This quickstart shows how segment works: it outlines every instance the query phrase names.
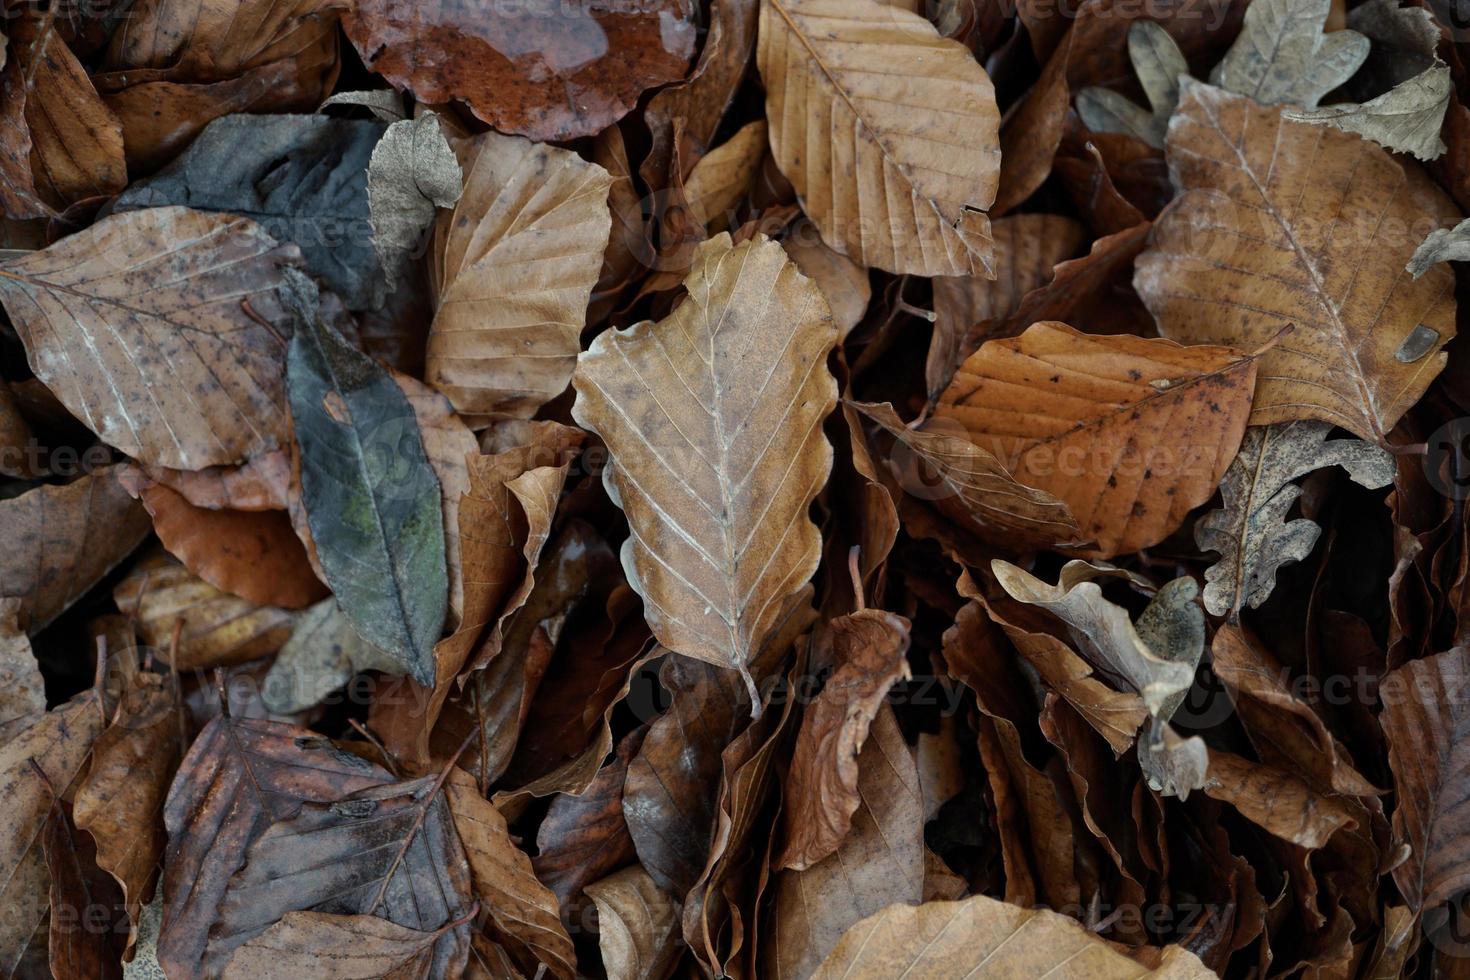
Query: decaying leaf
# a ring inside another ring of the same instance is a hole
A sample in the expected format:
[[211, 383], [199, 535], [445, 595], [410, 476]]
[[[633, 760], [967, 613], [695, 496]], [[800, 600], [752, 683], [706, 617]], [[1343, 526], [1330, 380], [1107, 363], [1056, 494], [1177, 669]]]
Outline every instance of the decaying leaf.
[[432, 262], [437, 307], [427, 352], [427, 381], [445, 393], [458, 411], [470, 416], [532, 416], [539, 407], [565, 390], [574, 369], [589, 295], [596, 281], [612, 223], [606, 205], [612, 178], [601, 168], [565, 150], [494, 132], [454, 144], [464, 173], [464, 189], [454, 210], [441, 216], [435, 234]]
[[1441, 64], [1364, 103], [1335, 104], [1305, 111], [1288, 111], [1282, 117], [1295, 121], [1325, 124], [1362, 135], [1394, 150], [1409, 153], [1421, 160], [1432, 160], [1445, 152], [1445, 145], [1439, 135], [1444, 116], [1450, 102], [1453, 86], [1449, 67]]
[[610, 980], [659, 980], [666, 975], [679, 953], [680, 911], [678, 903], [660, 889], [642, 868], [632, 867], [587, 886], [586, 891], [598, 908], [599, 942]]
[[1368, 55], [1370, 41], [1354, 30], [1323, 31], [1332, 5], [1330, 0], [1263, 0], [1248, 7], [1240, 35], [1211, 75], [1210, 82], [1266, 106], [1287, 104], [1315, 110], [1320, 99], [1352, 76]]
[[1416, 249], [1405, 268], [1418, 280], [1434, 265], [1443, 262], [1470, 260], [1470, 218], [1449, 229], [1439, 228], [1433, 229]]
[[836, 386], [825, 365], [837, 332], [822, 294], [796, 270], [779, 245], [762, 238], [733, 247], [727, 234], [700, 245], [685, 285], [691, 297], [665, 320], [601, 334], [577, 363], [575, 419], [604, 438], [613, 457], [604, 477], [610, 495], [627, 513], [632, 533], [623, 548], [623, 563], [657, 638], [670, 650], [743, 672], [781, 613], [784, 600], [807, 582], [819, 561], [819, 535], [806, 510], [831, 469], [831, 451], [819, 424], [836, 404]]
[[283, 367], [291, 326], [275, 294], [295, 250], [282, 247], [248, 219], [167, 206], [112, 215], [42, 251], [0, 263], [0, 299], [25, 344], [31, 368], [71, 412], [110, 445], [145, 463], [185, 469], [238, 462], [284, 444], [287, 421]]
[[290, 636], [281, 647], [262, 685], [261, 695], [267, 707], [282, 715], [305, 710], [319, 703], [329, 694], [345, 685], [355, 673], [368, 670], [396, 672], [398, 665], [394, 658], [371, 645], [358, 634], [334, 598], [326, 598], [305, 611], [295, 623]]
[[394, 659], [403, 671], [428, 686], [435, 681], [433, 646], [439, 638], [447, 613], [448, 583], [440, 486], [427, 458], [418, 423], [409, 401], [385, 369], [351, 346], [319, 316], [314, 284], [298, 274], [290, 298], [298, 321], [290, 352], [288, 384], [293, 422], [301, 451], [302, 497], [317, 557], [344, 613], [362, 637]]
[[[1066, 563], [1058, 584], [1053, 587], [1005, 561], [996, 560], [991, 567], [999, 583], [1015, 599], [1044, 608], [1069, 626], [1073, 638], [1095, 666], [1115, 676], [1140, 695], [1153, 715], [1167, 721], [1168, 707], [1191, 685], [1202, 646], [1189, 642], [1180, 647], [1152, 649], [1148, 641], [1169, 635], [1157, 629], [1160, 618], [1152, 619], [1153, 628], [1148, 628], [1142, 616], [1136, 627], [1126, 609], [1105, 599], [1096, 578], [1124, 574], [1079, 560]], [[1186, 590], [1184, 594], [1186, 603], [1195, 597]]]
[[1169, 341], [1125, 336], [1087, 336], [1062, 323], [1042, 321], [1015, 339], [990, 341], [966, 360], [939, 399], [935, 421], [926, 428], [966, 437], [999, 459], [1019, 482], [1049, 493], [1067, 504], [1086, 538], [1096, 541], [1096, 554], [1106, 557], [1156, 544], [1179, 526], [1188, 512], [1211, 497], [1246, 429], [1257, 362], [1226, 346], [1180, 346]]
[[284, 980], [307, 975], [328, 980], [345, 980], [368, 977], [405, 978], [430, 976], [434, 947], [441, 931], [420, 931], [371, 915], [338, 915], [308, 911], [291, 911], [265, 932], [242, 945], [231, 958], [222, 975], [225, 980]]
[[[1181, 193], [1153, 225], [1150, 247], [1137, 261], [1134, 285], [1167, 337], [1190, 343], [1227, 343], [1253, 350], [1280, 338], [1262, 357], [1250, 422], [1260, 425], [1313, 417], [1342, 427], [1379, 443], [1445, 364], [1442, 348], [1455, 333], [1452, 277], [1447, 269], [1434, 269], [1417, 281], [1399, 275], [1418, 241], [1396, 229], [1417, 224], [1447, 227], [1459, 222], [1459, 211], [1410, 161], [1398, 162], [1379, 147], [1350, 133], [1283, 120], [1279, 111], [1186, 79], [1180, 108], [1168, 133], [1171, 176]], [[1407, 361], [1397, 355], [1415, 333], [1428, 337]], [[1359, 212], [1382, 216], [1373, 222], [1354, 219]]]
[[1357, 439], [1326, 440], [1332, 426], [1324, 422], [1306, 421], [1251, 427], [1220, 484], [1224, 507], [1201, 517], [1194, 532], [1199, 548], [1222, 556], [1205, 573], [1204, 606], [1212, 615], [1236, 618], [1243, 607], [1258, 608], [1273, 591], [1279, 567], [1309, 555], [1321, 530], [1307, 517], [1286, 521], [1286, 515], [1302, 491], [1293, 481], [1319, 468], [1340, 465], [1356, 483], [1371, 488], [1384, 486], [1394, 478], [1394, 459], [1383, 450]]
[[989, 77], [962, 45], [941, 37], [921, 16], [871, 0], [761, 0], [757, 60], [765, 87], [772, 154], [828, 245], [866, 266], [925, 276], [978, 274], [992, 265], [989, 222], [984, 213], [995, 199], [1000, 161], [998, 138], [999, 115]]
[[18, 616], [21, 606], [20, 598], [0, 598], [0, 743], [7, 742], [41, 718], [46, 710], [44, 683], [28, 638], [19, 625]]
[[387, 285], [393, 287], [396, 270], [416, 256], [438, 208], [451, 208], [460, 197], [462, 177], [460, 166], [435, 113], [426, 112], [416, 118], [393, 121], [374, 148], [367, 170], [367, 196], [373, 231], [373, 243], [388, 278]]

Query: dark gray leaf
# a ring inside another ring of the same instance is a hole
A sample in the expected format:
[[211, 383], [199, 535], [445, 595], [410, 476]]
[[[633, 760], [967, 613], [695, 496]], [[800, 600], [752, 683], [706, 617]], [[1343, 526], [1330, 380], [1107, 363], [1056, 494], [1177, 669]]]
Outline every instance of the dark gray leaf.
[[372, 244], [367, 195], [367, 170], [372, 151], [388, 126], [377, 120], [353, 120], [303, 115], [236, 115], [212, 121], [188, 149], [157, 175], [133, 184], [118, 197], [114, 208], [119, 211], [178, 204], [202, 210], [231, 212], [252, 218], [277, 240], [299, 245], [307, 267], [352, 310], [376, 309], [384, 298], [384, 276]]
[[440, 485], [429, 462], [411, 403], [385, 369], [355, 348], [318, 316], [315, 285], [294, 270], [288, 281], [287, 298], [300, 321], [288, 355], [287, 387], [301, 458], [302, 499], [322, 570], [344, 613], [364, 640], [388, 654], [422, 685], [433, 686], [435, 674], [433, 648], [443, 629], [449, 599]]

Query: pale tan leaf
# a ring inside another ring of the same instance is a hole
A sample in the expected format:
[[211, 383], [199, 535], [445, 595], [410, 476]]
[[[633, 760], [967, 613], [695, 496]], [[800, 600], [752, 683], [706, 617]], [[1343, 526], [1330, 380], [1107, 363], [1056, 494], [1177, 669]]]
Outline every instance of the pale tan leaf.
[[1047, 214], [1027, 214], [1004, 217], [992, 223], [995, 279], [979, 276], [944, 276], [933, 279], [934, 329], [926, 365], [926, 382], [930, 393], [935, 396], [950, 382], [957, 368], [974, 348], [969, 338], [981, 332], [977, 328], [989, 321], [1004, 319], [1016, 311], [1024, 295], [1051, 282], [1055, 265], [1074, 256], [1086, 240], [1086, 228], [1071, 218]]
[[[890, 405], [850, 402], [852, 406], [895, 438], [896, 448], [888, 459], [900, 486], [913, 495], [929, 500], [945, 515], [987, 537], [1047, 546], [1082, 542], [1081, 532], [1067, 505], [1049, 493], [1017, 482], [994, 455], [970, 441], [965, 432], [950, 433], [941, 428], [912, 428], [903, 424]], [[911, 458], [907, 459], [896, 449], [901, 446]]]
[[1125, 573], [1080, 561], [1070, 561], [1063, 567], [1057, 586], [1050, 585], [1006, 561], [994, 560], [991, 568], [1000, 584], [1012, 598], [1047, 610], [1069, 626], [1074, 640], [1096, 666], [1131, 686], [1143, 699], [1151, 714], [1168, 719], [1166, 708], [1191, 686], [1201, 649], [1151, 649], [1123, 607], [1104, 598], [1096, 579]]
[[291, 323], [276, 298], [283, 265], [300, 262], [296, 247], [279, 245], [257, 225], [244, 218], [167, 206], [115, 214], [43, 250], [0, 265], [0, 297], [25, 345], [32, 370], [76, 417], [109, 444], [144, 463], [186, 469], [232, 463], [285, 444], [287, 428], [284, 385], [286, 345]]
[[1459, 211], [1413, 162], [1396, 160], [1374, 143], [1335, 129], [1281, 120], [1281, 112], [1187, 79], [1167, 143], [1171, 174], [1181, 192], [1155, 223], [1149, 249], [1137, 260], [1134, 284], [1165, 336], [1188, 343], [1227, 343], [1254, 350], [1279, 337], [1279, 342], [1262, 356], [1251, 422], [1258, 425], [1316, 417], [1379, 443], [1445, 364], [1442, 348], [1455, 333], [1453, 275], [1441, 267], [1414, 281], [1401, 274], [1419, 240], [1404, 229], [1454, 225]]
[[943, 37], [921, 16], [871, 0], [761, 0], [756, 59], [765, 88], [772, 155], [828, 244], [865, 266], [925, 276], [977, 274], [991, 266], [990, 224], [984, 213], [995, 199], [1000, 165], [999, 116], [990, 79], [966, 47]]
[[759, 169], [767, 147], [767, 123], [763, 120], [757, 120], [741, 128], [728, 140], [699, 159], [684, 183], [684, 194], [691, 212], [698, 222], [713, 231], [724, 230], [738, 224], [731, 220], [734, 209], [748, 191]]
[[981, 895], [958, 902], [931, 902], [916, 906], [892, 905], [854, 925], [813, 976], [813, 980], [879, 980], [902, 976], [927, 977], [1061, 977], [1103, 980], [1214, 980], [1215, 974], [1181, 946], [1167, 946], [1157, 967], [1151, 969], [1126, 956], [1071, 918], [1046, 909], [1027, 909]]
[[124, 614], [136, 614], [138, 631], [147, 643], [166, 656], [170, 651], [176, 623], [183, 623], [179, 636], [177, 666], [180, 671], [242, 663], [276, 652], [290, 636], [297, 614], [274, 607], [256, 605], [244, 599], [221, 591], [198, 578], [168, 555], [160, 553], [141, 560], [114, 589], [114, 599]]
[[308, 976], [322, 980], [425, 980], [429, 977], [434, 945], [441, 932], [415, 930], [372, 915], [337, 915], [313, 911], [293, 911], [236, 950], [223, 972], [223, 980], [295, 980]]
[[601, 168], [564, 149], [492, 132], [453, 143], [464, 173], [464, 190], [454, 210], [440, 215], [431, 258], [437, 308], [427, 347], [426, 380], [447, 395], [457, 411], [468, 416], [529, 416], [565, 389], [574, 369], [589, 297], [598, 277], [611, 226], [607, 201], [612, 178]]
[[680, 904], [659, 888], [645, 870], [635, 865], [586, 886], [585, 891], [595, 904], [598, 911], [599, 944], [609, 980], [661, 980], [681, 952]]
[[1315, 109], [1319, 100], [1351, 77], [1367, 57], [1370, 47], [1369, 39], [1352, 30], [1323, 31], [1333, 0], [1262, 0], [1247, 7], [1240, 35], [1211, 75], [1210, 82], [1266, 106], [1289, 104]]
[[0, 503], [0, 527], [7, 543], [0, 555], [0, 596], [19, 598], [18, 624], [31, 635], [38, 632], [108, 573], [149, 533], [148, 513], [122, 488], [112, 467], [93, 472], [65, 486], [42, 485]]
[[1357, 439], [1325, 440], [1332, 427], [1324, 422], [1304, 421], [1249, 428], [1220, 485], [1224, 507], [1204, 515], [1195, 526], [1195, 539], [1201, 550], [1217, 552], [1221, 558], [1205, 572], [1204, 606], [1212, 615], [1236, 617], [1243, 606], [1258, 607], [1271, 595], [1278, 570], [1285, 564], [1302, 560], [1311, 552], [1321, 528], [1305, 516], [1288, 521], [1285, 516], [1302, 491], [1293, 481], [1317, 469], [1335, 465], [1342, 466], [1356, 483], [1374, 489], [1393, 481], [1396, 462], [1386, 451]]
[[686, 284], [689, 296], [667, 319], [602, 333], [577, 363], [575, 419], [601, 436], [612, 454], [603, 478], [613, 499], [627, 512], [631, 533], [621, 552], [630, 583], [645, 600], [645, 616], [659, 641], [673, 651], [744, 672], [781, 615], [784, 601], [807, 583], [820, 561], [820, 535], [807, 510], [828, 477], [833, 454], [820, 425], [836, 404], [836, 384], [825, 364], [838, 334], [823, 296], [796, 269], [779, 245], [762, 236], [734, 247], [723, 234], [698, 246]]
[[1191, 509], [1210, 500], [1245, 431], [1256, 370], [1255, 360], [1224, 346], [1181, 346], [1170, 341], [1122, 335], [1085, 335], [1060, 322], [1034, 323], [1021, 337], [988, 342], [966, 360], [943, 395], [926, 430], [965, 436], [998, 458], [1020, 482], [1052, 494], [1069, 506], [1085, 538], [1096, 541], [1095, 554], [1106, 557], [1151, 546], [1174, 532]]

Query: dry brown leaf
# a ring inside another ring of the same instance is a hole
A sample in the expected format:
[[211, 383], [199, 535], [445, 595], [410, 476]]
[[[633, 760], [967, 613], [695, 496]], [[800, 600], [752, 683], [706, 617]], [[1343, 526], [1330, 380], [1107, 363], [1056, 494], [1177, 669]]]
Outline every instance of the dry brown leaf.
[[804, 870], [836, 852], [851, 828], [852, 817], [860, 804], [858, 759], [873, 720], [893, 684], [910, 675], [906, 658], [910, 624], [906, 618], [876, 609], [865, 609], [830, 621], [837, 667], [815, 700], [806, 707], [793, 752], [784, 798], [785, 845], [776, 861], [776, 867]]
[[124, 470], [124, 482], [135, 492], [153, 519], [153, 528], [164, 547], [196, 575], [215, 588], [242, 597], [255, 604], [294, 609], [303, 608], [327, 595], [327, 588], [317, 578], [287, 515], [282, 511], [242, 511], [194, 507], [177, 491], [148, 480], [135, 470]]
[[587, 886], [585, 890], [598, 909], [599, 944], [609, 980], [663, 980], [680, 954], [680, 904], [658, 888], [646, 871], [635, 865]]
[[816, 282], [829, 304], [843, 339], [863, 319], [871, 299], [871, 288], [867, 269], [823, 243], [815, 227], [804, 218], [791, 226], [781, 244], [804, 275]]
[[847, 402], [897, 440], [894, 452], [887, 458], [900, 487], [912, 495], [928, 501], [947, 516], [981, 536], [1015, 546], [1081, 543], [1081, 532], [1067, 505], [1047, 492], [1017, 482], [995, 456], [970, 441], [966, 434], [952, 434], [941, 428], [914, 428], [904, 425], [890, 405]]
[[1003, 320], [1016, 310], [1024, 295], [1051, 282], [1055, 265], [1074, 256], [1083, 244], [1086, 231], [1078, 221], [1056, 214], [1025, 214], [998, 219], [991, 224], [995, 251], [993, 279], [980, 276], [940, 276], [933, 280], [934, 331], [926, 364], [926, 381], [931, 395], [937, 396], [951, 380], [957, 368], [972, 350], [971, 338], [984, 337], [986, 324]]
[[1417, 911], [1428, 910], [1461, 890], [1470, 879], [1470, 836], [1464, 818], [1466, 759], [1470, 744], [1467, 738], [1467, 684], [1470, 680], [1470, 654], [1458, 647], [1444, 653], [1410, 662], [1384, 677], [1378, 692], [1384, 707], [1382, 722], [1389, 746], [1389, 766], [1393, 774], [1398, 804], [1393, 816], [1394, 834], [1408, 845], [1408, 855], [1392, 874], [1408, 906]]
[[[169, 206], [114, 214], [44, 250], [0, 264], [0, 297], [24, 343], [31, 368], [71, 412], [109, 444], [144, 463], [188, 470], [236, 462], [286, 443], [287, 423], [284, 386], [286, 342], [291, 326], [276, 297], [283, 265], [298, 261], [295, 246], [281, 247], [252, 221]], [[246, 313], [246, 300], [259, 320]]]
[[255, 67], [294, 55], [312, 46], [321, 35], [335, 34], [336, 14], [349, 6], [341, 0], [240, 0], [233, 2], [206, 0], [181, 6], [169, 0], [137, 0], [112, 36], [105, 60], [106, 69], [167, 69], [190, 82], [231, 78]]
[[100, 580], [148, 535], [147, 513], [123, 488], [112, 468], [98, 470], [64, 486], [40, 486], [0, 503], [0, 522], [7, 544], [0, 559], [0, 595], [21, 599], [17, 622], [30, 634], [38, 632]]
[[1332, 128], [1282, 120], [1280, 111], [1187, 79], [1167, 140], [1171, 176], [1181, 193], [1155, 223], [1149, 248], [1137, 261], [1134, 283], [1165, 336], [1189, 343], [1227, 343], [1250, 349], [1261, 347], [1295, 324], [1262, 359], [1250, 423], [1259, 425], [1305, 418], [1319, 418], [1379, 443], [1445, 365], [1443, 347], [1456, 333], [1452, 273], [1440, 266], [1416, 281], [1402, 274], [1426, 228], [1449, 227], [1460, 221], [1459, 211], [1413, 161], [1397, 160], [1373, 143]]
[[528, 416], [567, 387], [574, 368], [589, 297], [597, 280], [611, 225], [607, 202], [612, 179], [605, 170], [563, 149], [493, 132], [453, 143], [465, 176], [463, 192], [453, 211], [441, 213], [434, 237], [432, 276], [436, 292], [436, 312], [428, 343], [426, 380], [447, 395], [457, 411], [468, 416]]
[[990, 79], [966, 47], [943, 37], [920, 15], [869, 0], [761, 0], [757, 61], [765, 88], [772, 154], [827, 244], [863, 265], [923, 276], [980, 274], [991, 267], [990, 229], [985, 213], [995, 198], [1000, 165], [999, 116]]
[[114, 597], [119, 609], [136, 616], [139, 634], [163, 656], [169, 657], [176, 623], [183, 623], [178, 640], [177, 660], [173, 665], [182, 671], [242, 663], [276, 652], [290, 636], [295, 619], [294, 613], [274, 607], [259, 606], [242, 598], [221, 591], [203, 581], [166, 554], [158, 553], [141, 560], [114, 589]]
[[778, 244], [761, 237], [734, 247], [725, 233], [699, 246], [686, 285], [690, 296], [667, 318], [601, 334], [577, 362], [575, 419], [606, 441], [613, 460], [603, 474], [608, 491], [626, 512], [632, 533], [622, 551], [631, 584], [645, 600], [645, 615], [659, 642], [675, 652], [741, 671], [755, 693], [746, 666], [779, 619], [784, 601], [808, 582], [820, 559], [820, 535], [807, 510], [829, 474], [832, 454], [820, 424], [836, 404], [836, 385], [825, 365], [837, 332], [821, 292], [798, 272]]
[[854, 925], [813, 975], [814, 980], [873, 980], [901, 976], [1087, 977], [1091, 980], [1212, 980], [1216, 976], [1183, 946], [1167, 946], [1157, 967], [1148, 969], [1068, 917], [1046, 909], [1026, 909], [981, 895], [958, 902], [929, 902], [918, 906], [894, 905]]
[[529, 857], [519, 850], [507, 831], [505, 819], [491, 802], [482, 797], [474, 780], [462, 770], [453, 771], [445, 789], [455, 825], [469, 861], [475, 891], [496, 940], [523, 950], [533, 968], [536, 961], [544, 964], [552, 976], [572, 980], [578, 975], [571, 940], [560, 921], [557, 898], [535, 877]]
[[420, 980], [429, 976], [434, 946], [442, 931], [419, 931], [370, 915], [336, 915], [313, 911], [292, 911], [264, 932], [243, 944], [233, 955], [222, 974], [223, 980], [294, 980], [306, 976], [327, 980], [365, 980], [372, 977], [387, 980]]
[[767, 148], [767, 123], [763, 120], [757, 120], [741, 128], [725, 142], [699, 159], [684, 182], [684, 194], [694, 219], [711, 231], [727, 230], [739, 224], [733, 220], [735, 206], [744, 198], [757, 174]]
[[966, 436], [1001, 460], [1020, 482], [1050, 493], [1069, 505], [1085, 537], [1097, 542], [1093, 554], [1106, 557], [1151, 546], [1174, 532], [1191, 509], [1209, 500], [1244, 435], [1256, 369], [1255, 360], [1227, 347], [1184, 347], [1169, 341], [1121, 335], [1091, 337], [1055, 321], [1034, 324], [1018, 338], [988, 342], [967, 359], [943, 394], [927, 431]]
[[891, 904], [920, 902], [924, 885], [923, 800], [917, 769], [890, 707], [880, 707], [858, 761], [860, 806], [852, 818], [852, 830], [835, 853], [804, 871], [780, 871], [774, 883], [773, 930], [761, 947], [766, 966], [761, 975], [808, 977], [837, 944], [845, 931], [855, 923]]
[[209, 467], [199, 470], [183, 470], [145, 465], [144, 470], [150, 479], [176, 491], [195, 507], [244, 511], [285, 510], [289, 504], [292, 477], [290, 451], [278, 450], [252, 457], [240, 466]]
[[162, 816], [167, 793], [184, 748], [176, 713], [179, 709], [169, 680], [164, 675], [137, 670], [135, 658], [115, 714], [94, 745], [91, 767], [75, 792], [74, 812], [77, 828], [88, 832], [96, 842], [96, 864], [114, 877], [122, 889], [130, 924], [129, 946], [136, 940], [143, 902], [163, 855], [166, 839]]
[[48, 875], [40, 840], [42, 829], [57, 802], [54, 794], [66, 794], [86, 764], [93, 742], [103, 727], [103, 707], [95, 690], [53, 710], [0, 749], [0, 798], [5, 800], [6, 822], [0, 829], [0, 973], [14, 976], [35, 930], [46, 915], [49, 903]]

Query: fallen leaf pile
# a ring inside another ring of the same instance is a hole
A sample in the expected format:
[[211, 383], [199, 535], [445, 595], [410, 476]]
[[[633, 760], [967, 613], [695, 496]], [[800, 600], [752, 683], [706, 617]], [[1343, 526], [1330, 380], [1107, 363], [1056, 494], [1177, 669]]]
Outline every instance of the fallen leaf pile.
[[1470, 977], [1470, 355], [1456, 332], [1470, 247], [1470, 34], [1450, 0], [932, 0], [561, 0], [111, 0], [89, 3], [0, 3], [0, 980], [430, 980], [1356, 978]]

